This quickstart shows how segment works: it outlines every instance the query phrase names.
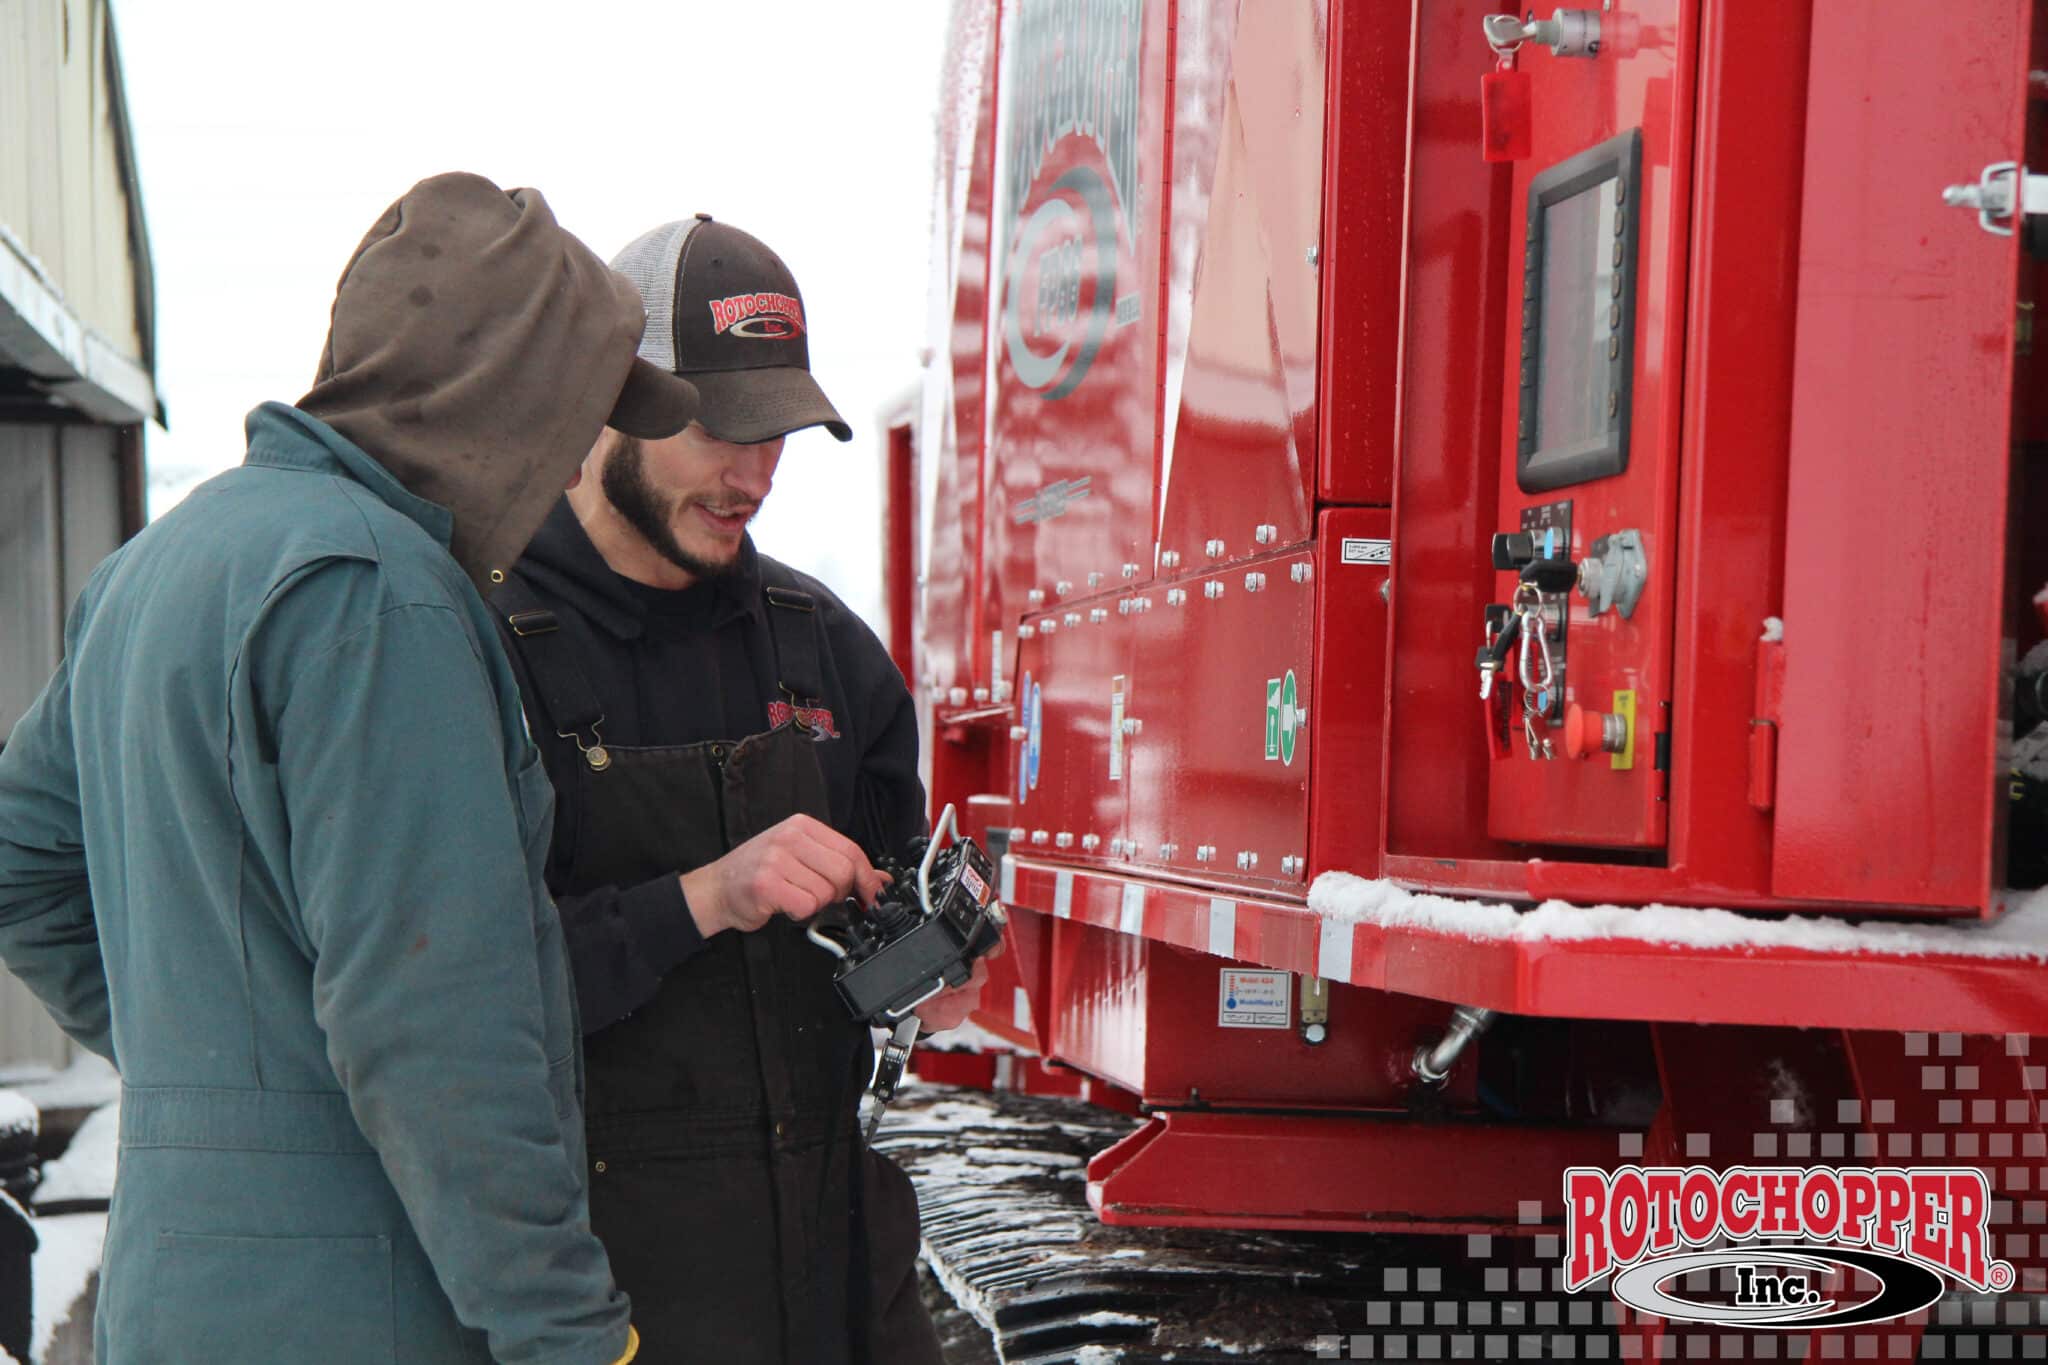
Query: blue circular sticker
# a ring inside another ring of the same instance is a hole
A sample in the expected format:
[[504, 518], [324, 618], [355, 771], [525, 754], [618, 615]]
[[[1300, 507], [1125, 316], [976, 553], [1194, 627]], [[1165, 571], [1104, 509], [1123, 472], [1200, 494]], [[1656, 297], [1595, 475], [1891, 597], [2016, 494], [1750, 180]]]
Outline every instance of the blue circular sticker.
[[1021, 692], [1023, 725], [1025, 729], [1024, 750], [1019, 763], [1019, 803], [1028, 799], [1029, 792], [1037, 788], [1042, 748], [1042, 699], [1041, 686], [1026, 672]]

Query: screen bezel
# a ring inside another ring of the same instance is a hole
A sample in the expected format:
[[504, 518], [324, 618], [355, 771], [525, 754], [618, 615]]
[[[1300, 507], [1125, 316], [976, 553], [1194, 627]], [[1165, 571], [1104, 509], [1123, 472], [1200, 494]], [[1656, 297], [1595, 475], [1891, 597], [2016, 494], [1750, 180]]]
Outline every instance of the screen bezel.
[[[1631, 129], [1540, 172], [1529, 184], [1521, 333], [1516, 484], [1525, 492], [1548, 491], [1622, 473], [1628, 466], [1635, 360], [1634, 348], [1641, 186], [1641, 129]], [[1542, 294], [1547, 253], [1544, 223], [1548, 206], [1610, 182], [1621, 187], [1616, 219], [1623, 248], [1614, 303], [1619, 307], [1619, 324], [1610, 334], [1621, 342], [1610, 360], [1609, 391], [1616, 399], [1604, 434], [1559, 447], [1539, 447], [1538, 417], [1543, 349]]]

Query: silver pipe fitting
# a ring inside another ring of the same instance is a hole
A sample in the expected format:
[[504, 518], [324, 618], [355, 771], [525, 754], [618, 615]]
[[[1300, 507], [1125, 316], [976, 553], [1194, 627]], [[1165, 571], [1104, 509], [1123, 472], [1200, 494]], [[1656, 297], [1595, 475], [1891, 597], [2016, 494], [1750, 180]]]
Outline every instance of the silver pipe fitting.
[[1447, 1033], [1435, 1045], [1418, 1047], [1412, 1062], [1412, 1070], [1419, 1081], [1433, 1088], [1443, 1085], [1465, 1048], [1491, 1025], [1496, 1015], [1495, 1010], [1470, 1006], [1458, 1006], [1454, 1012]]

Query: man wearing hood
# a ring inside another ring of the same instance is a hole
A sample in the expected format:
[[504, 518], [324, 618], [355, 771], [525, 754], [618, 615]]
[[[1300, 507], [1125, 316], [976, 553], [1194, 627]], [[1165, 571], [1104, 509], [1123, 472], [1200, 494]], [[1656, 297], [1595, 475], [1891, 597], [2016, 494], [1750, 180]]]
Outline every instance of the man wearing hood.
[[[918, 1210], [908, 1178], [883, 1156], [864, 1150], [855, 1111], [873, 1064], [871, 1041], [834, 994], [832, 959], [805, 939], [803, 920], [849, 893], [869, 902], [885, 881], [872, 861], [902, 856], [926, 823], [914, 708], [904, 680], [875, 634], [822, 584], [756, 551], [745, 526], [768, 494], [787, 433], [819, 425], [846, 441], [851, 433], [809, 371], [805, 309], [789, 268], [757, 238], [701, 214], [645, 233], [611, 263], [638, 286], [649, 316], [641, 358], [696, 384], [703, 407], [687, 431], [656, 442], [613, 428], [594, 444], [580, 484], [556, 508], [495, 598], [541, 750], [560, 797], [548, 878], [561, 906], [586, 1034], [593, 1221], [649, 1342], [648, 1361], [764, 1365], [938, 1365], [940, 1348], [917, 1291]], [[935, 1029], [959, 1022], [979, 990], [979, 981], [920, 1010]]]
[[559, 922], [541, 878], [553, 805], [481, 587], [502, 576], [606, 424], [657, 439], [688, 423], [695, 391], [634, 359], [644, 313], [635, 291], [556, 224], [540, 194], [453, 174], [421, 182], [374, 223], [342, 275], [315, 386], [295, 407], [267, 403], [249, 416], [247, 462], [203, 485], [99, 567], [68, 618], [64, 664], [0, 753], [0, 959], [35, 990], [67, 1031], [122, 1072], [121, 1176], [107, 1234], [95, 1343], [101, 1365], [203, 1361], [491, 1362], [603, 1365], [632, 1358], [638, 1338], [588, 1221], [573, 1001]]

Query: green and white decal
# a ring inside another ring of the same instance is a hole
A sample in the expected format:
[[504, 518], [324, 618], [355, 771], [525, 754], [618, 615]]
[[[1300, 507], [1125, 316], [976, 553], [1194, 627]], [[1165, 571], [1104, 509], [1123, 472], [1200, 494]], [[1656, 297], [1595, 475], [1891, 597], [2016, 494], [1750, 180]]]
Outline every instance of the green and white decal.
[[1298, 705], [1298, 690], [1294, 672], [1290, 669], [1281, 677], [1268, 679], [1266, 683], [1265, 736], [1265, 759], [1292, 766], [1302, 719]]

